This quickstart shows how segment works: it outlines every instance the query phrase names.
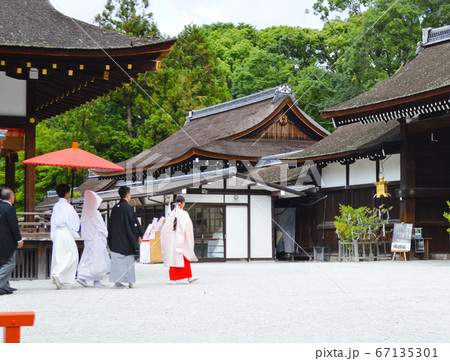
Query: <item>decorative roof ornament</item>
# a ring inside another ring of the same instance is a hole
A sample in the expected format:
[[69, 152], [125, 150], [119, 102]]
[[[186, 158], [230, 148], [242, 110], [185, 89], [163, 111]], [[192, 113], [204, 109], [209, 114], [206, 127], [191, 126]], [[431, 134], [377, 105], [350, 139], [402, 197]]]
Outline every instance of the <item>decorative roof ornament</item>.
[[436, 28], [435, 29], [431, 28], [427, 28], [422, 30], [422, 41], [418, 42], [418, 46], [416, 52], [417, 55], [424, 50], [428, 46], [443, 42], [450, 40], [450, 25], [447, 26]]
[[287, 96], [289, 96], [295, 100], [294, 98], [294, 94], [288, 84], [283, 84], [276, 88], [274, 97], [272, 101], [272, 104], [276, 102], [281, 98]]

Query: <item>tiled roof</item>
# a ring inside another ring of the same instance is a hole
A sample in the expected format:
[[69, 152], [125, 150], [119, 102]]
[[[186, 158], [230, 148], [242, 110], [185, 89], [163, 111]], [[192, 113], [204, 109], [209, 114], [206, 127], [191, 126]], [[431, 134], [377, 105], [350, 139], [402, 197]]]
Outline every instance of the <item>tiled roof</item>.
[[105, 29], [68, 17], [57, 11], [48, 0], [3, 0], [1, 5], [0, 18], [0, 46], [34, 47], [41, 48], [80, 49], [101, 49], [130, 48], [149, 45], [166, 41], [160, 40], [132, 37], [113, 31]]
[[296, 154], [285, 157], [284, 159], [307, 160], [312, 160], [320, 158], [335, 157], [369, 147], [374, 145], [378, 142], [399, 131], [399, 124], [396, 120], [392, 120], [387, 123], [383, 122], [379, 122], [367, 124], [356, 123], [345, 125], [340, 127], [328, 136], [303, 151]]

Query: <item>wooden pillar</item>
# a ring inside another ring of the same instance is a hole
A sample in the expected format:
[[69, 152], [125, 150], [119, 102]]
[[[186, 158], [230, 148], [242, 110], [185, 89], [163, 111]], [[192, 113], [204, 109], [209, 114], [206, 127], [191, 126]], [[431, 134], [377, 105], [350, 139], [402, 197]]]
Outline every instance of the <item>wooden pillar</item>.
[[5, 157], [5, 186], [9, 188], [15, 192], [15, 164], [17, 156], [17, 154], [11, 154]]
[[[27, 93], [26, 114], [28, 123], [25, 127], [25, 159], [29, 159], [36, 156], [36, 120], [34, 119], [36, 106], [36, 80], [27, 80]], [[35, 212], [35, 165], [25, 165], [25, 192], [24, 196], [25, 204], [25, 212]], [[26, 221], [34, 221], [33, 217], [27, 217]]]
[[[400, 186], [401, 190], [412, 189], [416, 187], [416, 147], [414, 134], [410, 134], [408, 131], [408, 125], [405, 120], [400, 120], [400, 129], [403, 140], [401, 151], [401, 175]], [[400, 197], [400, 222], [413, 224], [413, 228], [415, 224], [415, 197], [407, 196]], [[407, 258], [412, 259], [412, 252], [408, 252]], [[402, 192], [403, 195], [406, 195], [406, 192]], [[410, 247], [414, 247], [413, 243]]]
[[37, 279], [47, 279], [49, 271], [47, 265], [48, 264], [50, 264], [47, 259], [47, 250], [46, 245], [44, 241], [38, 241], [37, 258], [38, 258], [37, 263]]
[[[408, 126], [404, 120], [400, 122], [400, 128], [403, 139], [403, 144], [401, 150], [401, 175], [400, 188], [403, 190], [407, 188], [415, 188], [416, 184], [416, 151], [415, 138], [414, 134], [408, 134]], [[415, 224], [415, 198], [407, 196], [408, 197], [401, 197], [400, 206], [400, 222]]]
[[[35, 165], [25, 165], [25, 212], [34, 212], [35, 210]], [[25, 128], [25, 159], [33, 158], [36, 154], [36, 129], [34, 125], [30, 125]]]

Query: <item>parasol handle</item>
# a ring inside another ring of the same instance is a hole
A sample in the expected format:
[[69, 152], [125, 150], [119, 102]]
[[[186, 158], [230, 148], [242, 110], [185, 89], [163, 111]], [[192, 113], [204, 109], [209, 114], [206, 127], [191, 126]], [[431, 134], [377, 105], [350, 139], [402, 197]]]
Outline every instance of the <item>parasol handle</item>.
[[73, 202], [74, 185], [74, 180], [76, 168], [72, 168], [72, 178], [71, 191], [70, 204], [74, 203]]

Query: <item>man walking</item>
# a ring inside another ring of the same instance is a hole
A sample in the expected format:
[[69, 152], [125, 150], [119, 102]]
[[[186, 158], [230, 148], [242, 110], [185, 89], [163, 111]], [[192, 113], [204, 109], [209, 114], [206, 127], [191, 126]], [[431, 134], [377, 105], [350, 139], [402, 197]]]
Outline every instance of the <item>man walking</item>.
[[78, 250], [75, 239], [79, 237], [80, 221], [77, 213], [73, 207], [68, 201], [70, 194], [70, 187], [66, 184], [61, 184], [57, 186], [56, 191], [60, 198], [57, 203], [53, 206], [51, 220], [51, 238], [53, 243], [51, 269], [51, 278], [58, 289], [65, 289], [70, 288], [70, 284], [74, 283], [78, 262]]
[[111, 251], [110, 282], [113, 282], [115, 288], [128, 288], [124, 283], [128, 283], [131, 289], [136, 281], [135, 276], [134, 255], [140, 244], [144, 231], [139, 222], [132, 208], [128, 203], [131, 199], [131, 195], [130, 188], [126, 186], [119, 187], [119, 193], [121, 200], [113, 208], [108, 223], [108, 245]]
[[18, 289], [10, 287], [9, 280], [10, 276], [14, 269], [15, 265], [15, 252], [16, 248], [21, 248], [23, 245], [18, 224], [15, 208], [13, 206], [15, 199], [14, 192], [8, 188], [3, 188], [0, 192], [0, 272], [0, 295], [11, 294]]

